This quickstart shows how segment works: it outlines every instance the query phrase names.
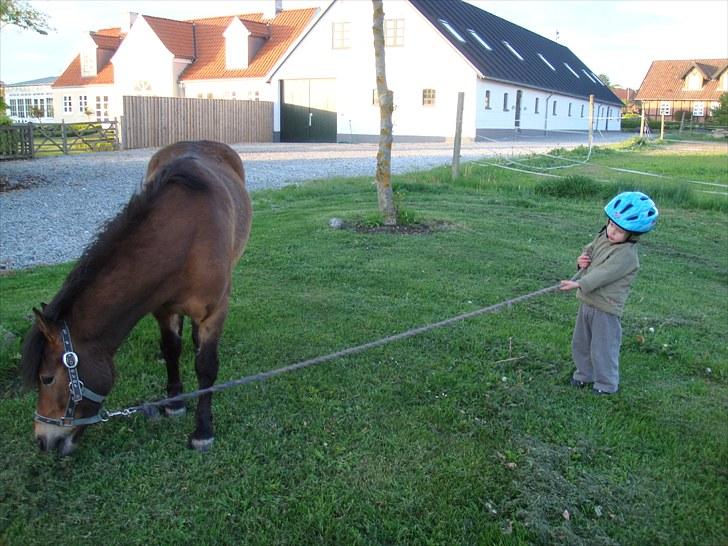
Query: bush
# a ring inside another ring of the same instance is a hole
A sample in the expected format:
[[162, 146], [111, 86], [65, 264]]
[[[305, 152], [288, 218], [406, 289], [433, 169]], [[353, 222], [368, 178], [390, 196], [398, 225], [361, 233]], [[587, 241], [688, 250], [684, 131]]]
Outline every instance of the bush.
[[582, 199], [599, 195], [602, 191], [602, 185], [588, 177], [580, 175], [574, 175], [559, 179], [555, 179], [540, 183], [535, 189], [537, 194], [558, 197], [570, 197]]

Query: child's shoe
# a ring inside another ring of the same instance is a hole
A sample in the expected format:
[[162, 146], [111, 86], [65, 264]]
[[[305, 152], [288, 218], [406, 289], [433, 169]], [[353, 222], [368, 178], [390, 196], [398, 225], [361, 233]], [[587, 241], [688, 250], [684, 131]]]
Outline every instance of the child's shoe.
[[574, 387], [579, 389], [584, 388], [589, 385], [589, 383], [580, 381], [573, 378], [570, 381], [570, 385]]
[[603, 390], [597, 388], [593, 388], [591, 392], [595, 395], [609, 395], [616, 394], [616, 391], [614, 392], [603, 391]]

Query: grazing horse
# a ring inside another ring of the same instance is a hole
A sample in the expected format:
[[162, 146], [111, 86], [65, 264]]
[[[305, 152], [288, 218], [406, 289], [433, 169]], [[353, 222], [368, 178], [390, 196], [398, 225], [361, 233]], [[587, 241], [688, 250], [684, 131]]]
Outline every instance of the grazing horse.
[[[225, 144], [208, 141], [176, 143], [158, 151], [150, 160], [143, 185], [117, 217], [110, 221], [84, 253], [50, 304], [34, 310], [36, 320], [24, 342], [21, 366], [27, 384], [39, 390], [34, 432], [41, 451], [56, 449], [63, 455], [70, 455], [87, 425], [102, 420], [101, 404], [112, 388], [115, 374], [113, 358], [120, 345], [141, 318], [149, 312], [156, 318], [161, 334], [161, 350], [167, 367], [167, 393], [170, 398], [183, 392], [179, 369], [183, 316], [190, 316], [196, 353], [195, 367], [200, 389], [212, 386], [218, 374], [218, 343], [228, 309], [232, 272], [246, 245], [251, 227], [252, 208], [245, 186], [244, 167], [238, 155]], [[196, 428], [189, 438], [189, 446], [204, 452], [214, 442], [210, 393], [200, 397], [196, 410]], [[167, 414], [184, 413], [183, 401], [164, 408]]]

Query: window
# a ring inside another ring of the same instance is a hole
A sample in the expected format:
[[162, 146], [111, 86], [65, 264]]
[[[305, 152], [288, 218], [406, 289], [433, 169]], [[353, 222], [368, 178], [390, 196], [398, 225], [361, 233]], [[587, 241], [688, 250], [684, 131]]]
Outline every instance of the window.
[[556, 71], [556, 69], [540, 52], [538, 55], [541, 60], [553, 71]]
[[63, 109], [64, 113], [68, 113], [72, 112], [72, 97], [70, 96], [64, 96], [63, 99]]
[[535, 114], [539, 114], [539, 97], [536, 97], [535, 100], [534, 112]]
[[443, 19], [438, 19], [438, 21], [441, 25], [447, 29], [450, 34], [456, 38], [459, 42], [465, 43], [466, 41], [461, 34], [460, 34], [451, 26], [449, 22]]
[[108, 106], [108, 96], [96, 96], [96, 116], [97, 120], [102, 121], [109, 121]]
[[503, 100], [503, 111], [508, 111], [508, 93], [504, 93]]
[[524, 61], [524, 59], [520, 54], [510, 43], [506, 41], [502, 41], [503, 45], [510, 50], [512, 54], [518, 58], [519, 60]]
[[88, 103], [87, 96], [79, 96], [79, 112], [84, 113], [85, 113], [88, 108]]
[[467, 32], [479, 43], [480, 43], [482, 47], [489, 51], [493, 51], [490, 45], [479, 35], [473, 30], [468, 28]]
[[19, 116], [18, 102], [17, 99], [10, 99], [9, 101], [10, 113], [11, 116]]
[[81, 55], [81, 77], [88, 77], [95, 76], [97, 71], [96, 60], [96, 48], [91, 48], [83, 51]]
[[552, 111], [552, 115], [555, 116], [557, 115], [557, 101], [555, 101], [553, 102]]
[[51, 98], [47, 98], [46, 101], [46, 115], [51, 118], [54, 116], [53, 101]]
[[703, 102], [697, 102], [693, 103], [693, 108], [692, 115], [697, 117], [701, 117], [704, 116], [705, 110], [705, 103]]
[[571, 117], [572, 115], [572, 105], [571, 101], [568, 105], [568, 117]]
[[485, 108], [486, 110], [491, 109], [490, 98], [490, 90], [486, 90], [485, 93]]
[[585, 105], [582, 104], [581, 107], [581, 113], [580, 117], [582, 118], [584, 117], [585, 109]]
[[400, 47], [404, 46], [404, 19], [385, 19], [384, 24], [385, 46], [388, 47]]
[[248, 99], [246, 100], [255, 101], [259, 101], [260, 99], [260, 93], [258, 90], [254, 91], [252, 90], [248, 90]]
[[577, 72], [572, 69], [568, 63], [563, 63], [566, 68], [578, 79], [580, 79], [580, 77]]
[[332, 49], [347, 49], [351, 47], [350, 28], [350, 22], [334, 22], [332, 25]]
[[422, 102], [423, 106], [434, 106], [436, 98], [436, 91], [433, 89], [423, 89], [422, 96]]

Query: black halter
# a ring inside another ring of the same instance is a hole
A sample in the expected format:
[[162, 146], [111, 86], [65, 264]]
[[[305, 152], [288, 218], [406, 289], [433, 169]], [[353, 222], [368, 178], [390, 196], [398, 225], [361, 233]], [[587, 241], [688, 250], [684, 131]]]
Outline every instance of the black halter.
[[76, 405], [85, 398], [101, 405], [106, 397], [100, 395], [85, 387], [78, 374], [78, 355], [74, 352], [69, 330], [65, 321], [61, 331], [62, 340], [64, 345], [64, 353], [62, 357], [62, 362], [69, 374], [69, 398], [64, 416], [59, 419], [55, 419], [43, 416], [34, 412], [34, 420], [42, 423], [65, 427], [70, 427], [94, 424], [107, 419], [106, 412], [100, 409], [96, 415], [85, 418], [74, 418]]

